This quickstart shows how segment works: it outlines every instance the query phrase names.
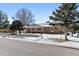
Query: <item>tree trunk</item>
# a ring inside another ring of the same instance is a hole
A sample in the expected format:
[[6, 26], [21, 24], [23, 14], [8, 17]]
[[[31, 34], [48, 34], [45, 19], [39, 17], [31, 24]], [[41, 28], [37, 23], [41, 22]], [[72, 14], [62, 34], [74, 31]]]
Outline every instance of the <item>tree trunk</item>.
[[12, 34], [14, 35], [14, 33], [15, 35], [14, 30]]
[[79, 33], [78, 31], [77, 37], [79, 37]]
[[19, 35], [21, 35], [21, 31], [19, 29]]
[[67, 27], [65, 30], [65, 40], [68, 41], [67, 36]]
[[72, 33], [72, 38], [73, 36], [73, 31]]

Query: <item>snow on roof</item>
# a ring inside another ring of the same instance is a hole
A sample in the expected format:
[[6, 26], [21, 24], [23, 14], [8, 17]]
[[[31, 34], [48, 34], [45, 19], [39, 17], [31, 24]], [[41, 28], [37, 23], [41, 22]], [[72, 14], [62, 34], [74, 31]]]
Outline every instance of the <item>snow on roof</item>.
[[30, 25], [32, 26], [24, 26], [24, 28], [42, 28], [42, 26], [34, 25]]
[[38, 24], [36, 25], [24, 26], [24, 28], [39, 28], [48, 27], [52, 27], [52, 25], [49, 25], [45, 24], [47, 25], [43, 24]]
[[52, 27], [52, 25], [50, 25], [47, 23], [43, 23], [39, 24], [40, 26], [47, 27]]
[[57, 24], [63, 24], [63, 22], [61, 21], [57, 21], [53, 23]]

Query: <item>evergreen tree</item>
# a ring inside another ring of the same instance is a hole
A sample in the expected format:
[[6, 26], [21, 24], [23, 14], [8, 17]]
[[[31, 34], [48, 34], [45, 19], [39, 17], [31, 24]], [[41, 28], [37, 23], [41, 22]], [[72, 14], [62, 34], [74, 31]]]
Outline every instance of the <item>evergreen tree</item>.
[[68, 42], [67, 35], [67, 30], [68, 30], [70, 25], [73, 24], [74, 24], [74, 22], [78, 19], [79, 15], [79, 12], [77, 11], [78, 5], [75, 3], [62, 3], [60, 7], [57, 9], [55, 10], [57, 11], [53, 11], [53, 15], [49, 17], [51, 19], [49, 20], [59, 21], [63, 22], [65, 29], [65, 40], [67, 40]]
[[21, 22], [18, 20], [14, 20], [12, 23], [11, 27], [9, 28], [13, 31], [13, 35], [15, 30], [16, 32], [18, 29], [19, 33], [20, 34], [21, 34], [21, 30], [23, 30], [23, 26]]
[[8, 16], [7, 15], [5, 11], [4, 13], [1, 9], [0, 12], [0, 28], [4, 28], [9, 26]]
[[6, 20], [3, 22], [3, 27], [4, 29], [9, 28], [10, 24], [9, 26], [9, 22], [10, 21]]

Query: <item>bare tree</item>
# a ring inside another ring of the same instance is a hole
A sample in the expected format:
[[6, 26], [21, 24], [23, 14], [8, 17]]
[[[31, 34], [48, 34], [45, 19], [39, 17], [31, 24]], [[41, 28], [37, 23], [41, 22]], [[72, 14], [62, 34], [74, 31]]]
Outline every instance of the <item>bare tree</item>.
[[30, 25], [34, 24], [35, 20], [33, 18], [34, 16], [31, 12], [31, 11], [24, 8], [23, 8], [19, 10], [18, 10], [16, 14], [16, 18], [22, 22], [22, 24], [26, 26], [26, 25]]

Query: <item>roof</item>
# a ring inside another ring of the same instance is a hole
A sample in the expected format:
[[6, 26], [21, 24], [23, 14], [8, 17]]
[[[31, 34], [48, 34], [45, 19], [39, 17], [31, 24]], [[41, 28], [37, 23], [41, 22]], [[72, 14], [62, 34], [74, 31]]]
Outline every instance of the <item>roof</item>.
[[30, 26], [24, 26], [24, 28], [42, 28], [42, 26], [32, 25]]
[[43, 24], [40, 25], [38, 24], [36, 25], [24, 26], [24, 28], [39, 28], [48, 27], [52, 27], [52, 25], [41, 25]]
[[52, 25], [40, 25], [43, 27], [52, 27]]

